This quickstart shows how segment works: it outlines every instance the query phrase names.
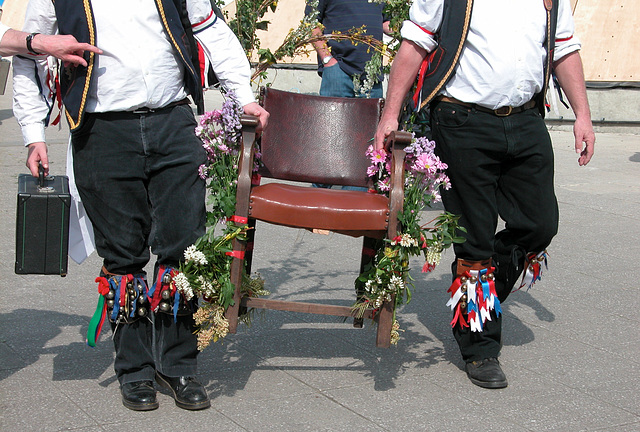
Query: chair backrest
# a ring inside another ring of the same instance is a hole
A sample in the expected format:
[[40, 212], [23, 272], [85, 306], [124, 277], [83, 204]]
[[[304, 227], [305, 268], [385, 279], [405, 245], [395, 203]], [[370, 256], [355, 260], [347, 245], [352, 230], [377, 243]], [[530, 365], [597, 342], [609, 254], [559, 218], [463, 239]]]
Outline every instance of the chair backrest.
[[261, 136], [261, 147], [263, 167], [260, 173], [266, 177], [295, 181], [368, 187], [367, 167], [371, 164], [365, 153], [367, 147], [373, 143], [373, 139], [383, 106], [383, 99], [344, 98], [307, 95], [266, 88], [262, 90], [261, 103], [270, 114], [269, 124]]

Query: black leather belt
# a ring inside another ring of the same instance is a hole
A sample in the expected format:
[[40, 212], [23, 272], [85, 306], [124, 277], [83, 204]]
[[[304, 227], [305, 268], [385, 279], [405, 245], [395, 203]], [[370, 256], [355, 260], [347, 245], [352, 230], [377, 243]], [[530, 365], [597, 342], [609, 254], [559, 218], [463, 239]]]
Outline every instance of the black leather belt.
[[135, 114], [146, 114], [160, 111], [175, 107], [181, 105], [186, 105], [190, 104], [190, 100], [187, 98], [181, 99], [183, 100], [176, 101], [164, 106], [165, 107], [155, 108], [141, 107], [129, 112]]
[[520, 106], [516, 107], [507, 106], [501, 107], [497, 109], [491, 109], [475, 104], [468, 103], [457, 100], [457, 99], [445, 96], [440, 96], [436, 99], [443, 102], [452, 103], [477, 110], [477, 111], [489, 113], [501, 117], [503, 117], [522, 112], [536, 107], [536, 103], [533, 99]]

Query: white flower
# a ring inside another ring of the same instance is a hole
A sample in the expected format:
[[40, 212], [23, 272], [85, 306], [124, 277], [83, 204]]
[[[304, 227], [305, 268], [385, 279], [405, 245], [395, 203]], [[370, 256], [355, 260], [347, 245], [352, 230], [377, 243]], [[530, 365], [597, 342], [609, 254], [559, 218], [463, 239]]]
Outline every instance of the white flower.
[[212, 297], [215, 293], [216, 291], [212, 283], [211, 283], [202, 276], [198, 276], [198, 282], [200, 285], [202, 294], [208, 297]]
[[199, 265], [205, 265], [209, 263], [206, 257], [202, 252], [197, 249], [195, 245], [191, 245], [185, 250], [184, 255], [186, 261], [188, 262], [192, 261]]
[[175, 276], [173, 280], [175, 284], [178, 291], [185, 296], [186, 299], [189, 300], [194, 297], [193, 291], [187, 278], [184, 274], [180, 272]]
[[389, 288], [395, 291], [400, 290], [404, 288], [404, 279], [397, 275], [393, 275], [390, 279]]

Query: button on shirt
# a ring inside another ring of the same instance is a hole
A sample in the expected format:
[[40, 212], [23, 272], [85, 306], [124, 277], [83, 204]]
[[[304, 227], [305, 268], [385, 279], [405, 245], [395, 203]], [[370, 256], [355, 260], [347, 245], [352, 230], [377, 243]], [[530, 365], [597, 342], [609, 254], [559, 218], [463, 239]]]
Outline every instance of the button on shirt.
[[[94, 74], [87, 99], [86, 112], [131, 111], [141, 107], [160, 108], [188, 96], [184, 84], [184, 65], [163, 27], [154, 1], [142, 0], [91, 0], [96, 29], [96, 45], [104, 51], [95, 57]], [[227, 90], [234, 90], [242, 106], [255, 101], [250, 84], [250, 65], [238, 40], [223, 20], [218, 20], [212, 12], [209, 0], [187, 0], [187, 7], [194, 31], [221, 83]], [[44, 68], [46, 61], [38, 62], [40, 89], [35, 85], [33, 60], [16, 57], [14, 61], [14, 112], [21, 126], [25, 145], [34, 142], [44, 141], [44, 124], [52, 103], [46, 90], [48, 85]], [[57, 24], [53, 3], [49, 0], [30, 0], [25, 20], [24, 31], [48, 34], [57, 34]]]
[[[474, 0], [469, 32], [454, 75], [440, 94], [469, 103], [473, 103], [492, 109], [508, 106], [520, 106], [532, 99], [534, 95], [542, 90], [544, 78], [544, 62], [546, 55], [544, 44], [546, 29], [546, 11], [542, 0]], [[435, 37], [442, 21], [444, 0], [415, 0], [410, 9], [410, 21], [405, 21], [401, 31], [403, 38], [411, 40], [428, 51], [432, 51], [437, 45]], [[559, 4], [554, 61], [580, 48], [580, 42], [574, 35], [574, 26], [569, 0], [559, 0]]]

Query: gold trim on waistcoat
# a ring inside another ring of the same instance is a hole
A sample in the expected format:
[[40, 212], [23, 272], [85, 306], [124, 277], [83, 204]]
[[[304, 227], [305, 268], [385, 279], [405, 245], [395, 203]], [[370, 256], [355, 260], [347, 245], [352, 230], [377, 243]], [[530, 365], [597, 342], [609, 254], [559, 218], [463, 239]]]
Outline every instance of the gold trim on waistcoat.
[[173, 34], [170, 29], [168, 24], [162, 2], [161, 0], [155, 0], [162, 22], [163, 26], [169, 37], [174, 47], [181, 57], [185, 66], [189, 69], [194, 76], [198, 76], [192, 68], [189, 61], [185, 58], [176, 41]]
[[[71, 115], [65, 107], [65, 114], [69, 123], [71, 131], [75, 129], [81, 124], [90, 85], [95, 59], [95, 52], [89, 52], [89, 58], [81, 102], [79, 109], [77, 122], [73, 119]], [[87, 20], [87, 24], [89, 32], [89, 44], [96, 46], [95, 33], [95, 26], [90, 4], [90, 0], [83, 0], [83, 4]]]
[[437, 94], [445, 84], [453, 72], [458, 63], [458, 60], [464, 45], [470, 24], [472, 7], [473, 7], [473, 0], [467, 0], [467, 5], [465, 13], [465, 18], [463, 30], [464, 37], [460, 41], [453, 60], [449, 69], [438, 84], [434, 88], [430, 94], [421, 102], [420, 109], [424, 108]]

